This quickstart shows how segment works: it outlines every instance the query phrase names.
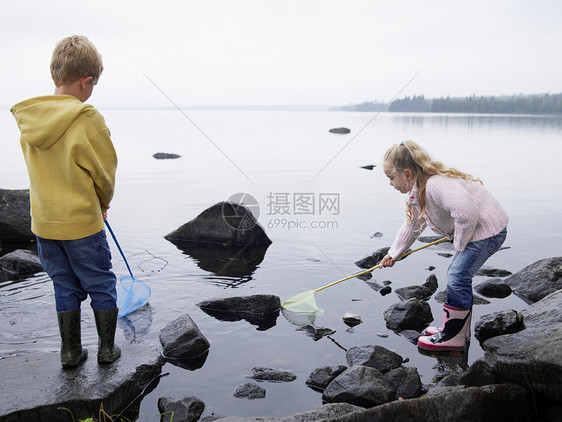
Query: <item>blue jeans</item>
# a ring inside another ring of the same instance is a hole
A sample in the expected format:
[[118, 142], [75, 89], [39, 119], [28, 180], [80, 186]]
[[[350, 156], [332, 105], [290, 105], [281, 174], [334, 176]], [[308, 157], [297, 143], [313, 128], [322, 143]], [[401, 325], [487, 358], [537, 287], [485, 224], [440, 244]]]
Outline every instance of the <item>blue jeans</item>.
[[111, 254], [104, 230], [95, 234], [78, 240], [53, 240], [37, 237], [38, 253], [43, 267], [52, 280], [54, 285], [56, 306], [56, 311], [72, 311], [80, 309], [81, 303], [90, 295], [92, 310], [106, 310], [115, 309], [117, 296], [116, 289], [116, 276], [111, 270]]
[[475, 274], [489, 257], [499, 250], [505, 240], [507, 233], [507, 229], [504, 229], [497, 235], [478, 241], [468, 243], [464, 250], [456, 253], [448, 269], [447, 300], [447, 305], [461, 309], [467, 309], [471, 307], [473, 295], [472, 290], [472, 279]]

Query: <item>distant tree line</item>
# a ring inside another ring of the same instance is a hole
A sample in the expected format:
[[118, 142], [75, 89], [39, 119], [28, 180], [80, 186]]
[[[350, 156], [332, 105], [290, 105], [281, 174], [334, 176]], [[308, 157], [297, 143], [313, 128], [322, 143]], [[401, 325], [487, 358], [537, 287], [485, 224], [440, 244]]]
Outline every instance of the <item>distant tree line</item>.
[[[394, 112], [428, 112], [451, 113], [482, 113], [523, 114], [562, 114], [562, 93], [558, 94], [518, 95], [495, 97], [474, 96], [459, 98], [450, 98], [426, 99], [423, 95], [394, 100], [388, 106], [385, 111]], [[339, 110], [350, 111], [382, 111], [387, 104], [376, 102], [366, 102], [342, 107]]]

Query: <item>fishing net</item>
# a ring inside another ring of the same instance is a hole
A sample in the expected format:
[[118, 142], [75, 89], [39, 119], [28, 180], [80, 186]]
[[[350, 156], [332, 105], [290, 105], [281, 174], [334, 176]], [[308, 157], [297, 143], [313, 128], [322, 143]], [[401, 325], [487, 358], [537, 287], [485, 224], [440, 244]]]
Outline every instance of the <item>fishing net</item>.
[[281, 307], [294, 313], [315, 314], [321, 310], [317, 306], [314, 296], [315, 290], [309, 290], [304, 292], [300, 293], [289, 298], [282, 302]]
[[118, 287], [117, 296], [117, 306], [119, 309], [118, 318], [121, 318], [134, 312], [144, 305], [147, 301], [151, 293], [150, 288], [144, 283], [130, 276], [122, 276]]

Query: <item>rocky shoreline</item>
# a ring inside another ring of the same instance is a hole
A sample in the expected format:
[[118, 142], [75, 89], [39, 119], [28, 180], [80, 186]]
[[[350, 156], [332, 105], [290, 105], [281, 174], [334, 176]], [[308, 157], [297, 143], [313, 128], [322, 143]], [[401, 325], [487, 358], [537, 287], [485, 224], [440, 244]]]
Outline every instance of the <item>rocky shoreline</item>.
[[[255, 366], [249, 378], [261, 383], [248, 382], [238, 387], [232, 395], [256, 401], [267, 395], [267, 382], [304, 382], [321, 396], [324, 405], [315, 410], [284, 417], [259, 417], [243, 418], [217, 414], [201, 418], [206, 405], [196, 397], [162, 397], [157, 401], [162, 421], [174, 420], [205, 421], [285, 421], [458, 420], [473, 421], [488, 420], [555, 421], [562, 413], [562, 256], [539, 260], [512, 275], [484, 267], [488, 276], [507, 277], [487, 280], [475, 286], [475, 290], [489, 297], [502, 297], [513, 292], [530, 305], [520, 312], [508, 309], [483, 316], [475, 325], [475, 337], [485, 352], [484, 357], [467, 366], [463, 352], [451, 358], [457, 361], [456, 371], [447, 370], [430, 385], [423, 385], [417, 370], [398, 354], [379, 345], [357, 345], [346, 351], [346, 361], [334, 366], [318, 366], [305, 381], [298, 380], [290, 370]], [[122, 346], [122, 357], [111, 366], [101, 367], [92, 358], [73, 370], [62, 370], [57, 353], [35, 352], [0, 357], [3, 381], [0, 385], [0, 422], [60, 420], [84, 419], [98, 414], [101, 402], [106, 413], [126, 415], [131, 421], [137, 416], [134, 405], [157, 386], [165, 362], [193, 370], [203, 367], [208, 351], [212, 346], [189, 315], [184, 313], [160, 330], [160, 347], [135, 342]], [[383, 312], [387, 327], [414, 342], [422, 329], [433, 320], [427, 301], [437, 291], [437, 282], [430, 275], [425, 283], [396, 290], [400, 300]], [[262, 331], [274, 326], [281, 310], [280, 298], [272, 295], [255, 295], [203, 301], [197, 304], [202, 311], [221, 321], [245, 320]], [[0, 257], [0, 281], [21, 280], [42, 270], [37, 256], [28, 250], [17, 249]], [[19, 222], [11, 233], [5, 223], [0, 229], [0, 240], [17, 239], [19, 244], [32, 244], [29, 233], [23, 234]], [[333, 333], [329, 328], [309, 325], [298, 328], [315, 338]], [[21, 202], [22, 209], [26, 207], [24, 196], [17, 194], [12, 204]], [[228, 233], [221, 231], [221, 237], [232, 239]], [[250, 235], [251, 242], [256, 243], [257, 236]], [[13, 207], [7, 213], [15, 214]]]

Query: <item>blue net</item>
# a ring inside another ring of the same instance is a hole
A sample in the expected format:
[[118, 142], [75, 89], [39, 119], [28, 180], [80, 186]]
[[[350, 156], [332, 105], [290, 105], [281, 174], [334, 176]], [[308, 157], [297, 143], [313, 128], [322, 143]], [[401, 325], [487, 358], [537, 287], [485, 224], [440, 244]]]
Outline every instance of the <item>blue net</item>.
[[119, 309], [118, 318], [121, 318], [134, 312], [143, 306], [147, 301], [151, 293], [150, 288], [144, 283], [130, 276], [121, 276], [117, 292], [117, 306]]

